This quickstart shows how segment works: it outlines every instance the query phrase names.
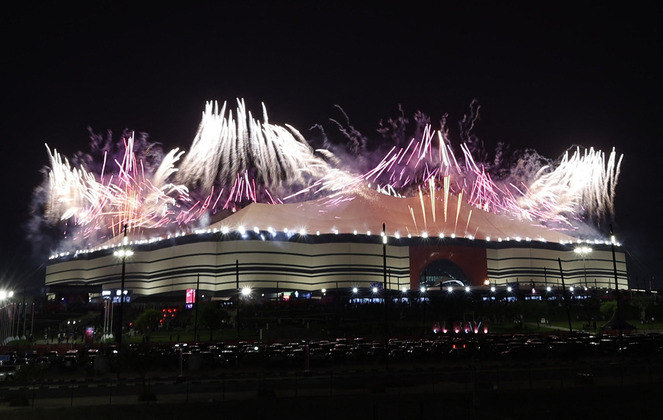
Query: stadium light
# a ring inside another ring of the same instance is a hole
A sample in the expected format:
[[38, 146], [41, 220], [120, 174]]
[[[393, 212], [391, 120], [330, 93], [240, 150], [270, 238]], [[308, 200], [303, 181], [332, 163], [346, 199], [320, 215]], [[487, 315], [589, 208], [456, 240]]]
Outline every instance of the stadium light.
[[372, 291], [374, 294], [378, 293], [378, 288], [374, 286], [373, 288], [372, 286]]
[[507, 288], [507, 292], [512, 292], [512, 290], [513, 290], [511, 286], [508, 286]]
[[323, 288], [321, 291], [324, 295], [326, 293], [326, 289]]
[[547, 286], [546, 289], [547, 292], [551, 292], [552, 291], [552, 287], [551, 286]]
[[583, 256], [584, 256], [592, 252], [594, 250], [590, 247], [586, 246], [579, 246], [575, 248], [574, 247], [574, 252]]
[[123, 258], [130, 257], [134, 255], [134, 251], [130, 249], [120, 249], [115, 251], [114, 252], [114, 256], [119, 258]]
[[450, 293], [454, 292], [453, 291], [453, 287], [452, 286], [448, 286], [447, 288], [447, 292]]
[[471, 290], [469, 286], [466, 286], [465, 289], [465, 290], [468, 294]]
[[404, 285], [401, 290], [403, 294], [407, 293], [407, 289]]
[[493, 294], [496, 290], [496, 287], [495, 286], [491, 286], [490, 289], [490, 290]]
[[252, 291], [253, 290], [249, 287], [245, 287], [241, 289], [241, 294], [246, 297], [250, 295]]
[[569, 288], [570, 292], [572, 292], [573, 293], [575, 289], [573, 288], [575, 287], [571, 286]]
[[426, 289], [427, 290], [425, 286], [421, 286], [420, 288], [420, 292], [422, 293], [426, 293]]
[[353, 287], [352, 290], [353, 294], [354, 294], [358, 293], [358, 289], [357, 287]]
[[10, 291], [0, 290], [0, 301], [2, 301], [13, 296], [13, 292]]

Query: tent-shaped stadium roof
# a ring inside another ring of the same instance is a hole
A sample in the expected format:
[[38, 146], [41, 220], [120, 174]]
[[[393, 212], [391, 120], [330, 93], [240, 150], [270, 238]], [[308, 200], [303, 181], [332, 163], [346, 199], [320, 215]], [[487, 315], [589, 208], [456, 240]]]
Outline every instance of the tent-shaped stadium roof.
[[272, 204], [253, 203], [234, 214], [214, 224], [210, 228], [226, 228], [236, 231], [241, 225], [246, 229], [256, 228], [263, 230], [273, 229], [277, 231], [289, 231], [298, 232], [303, 229], [308, 233], [360, 233], [364, 234], [369, 231], [373, 234], [380, 234], [384, 222], [388, 236], [393, 234], [420, 236], [425, 235], [436, 236], [443, 234], [447, 237], [454, 235], [458, 237], [474, 237], [478, 239], [527, 239], [551, 242], [566, 242], [576, 240], [565, 233], [532, 224], [528, 221], [513, 220], [508, 217], [487, 212], [461, 201], [458, 208], [458, 196], [449, 196], [446, 208], [446, 217], [443, 198], [438, 196], [433, 200], [428, 196], [403, 198], [386, 195], [373, 190], [365, 189], [349, 200], [332, 204], [326, 198], [298, 203]]

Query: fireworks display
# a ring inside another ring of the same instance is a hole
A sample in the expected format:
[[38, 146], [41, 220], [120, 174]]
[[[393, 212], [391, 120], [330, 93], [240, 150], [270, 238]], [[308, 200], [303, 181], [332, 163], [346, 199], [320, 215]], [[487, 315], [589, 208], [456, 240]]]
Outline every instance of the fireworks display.
[[[454, 222], [454, 231], [467, 231], [473, 211], [463, 215], [464, 226], [458, 226], [461, 204], [535, 225], [573, 232], [581, 222], [601, 220], [614, 212], [613, 205], [622, 157], [613, 150], [609, 153], [577, 147], [565, 153], [557, 162], [540, 165], [514, 164], [529, 170], [514, 177], [514, 168], [497, 170], [496, 165], [477, 160], [471, 142], [462, 142], [454, 148], [445, 127], [435, 129], [428, 122], [404, 143], [378, 147], [370, 153], [353, 138], [352, 156], [334, 153], [331, 148], [314, 149], [294, 126], [270, 124], [264, 105], [261, 122], [248, 112], [243, 101], [239, 99], [234, 113], [225, 103], [219, 108], [216, 102], [207, 102], [198, 130], [188, 151], [174, 149], [166, 153], [145, 153], [156, 144], [137, 140], [133, 133], [125, 135], [117, 147], [105, 147], [99, 156], [76, 160], [75, 164], [47, 146], [49, 164], [38, 215], [41, 224], [56, 229], [80, 248], [94, 246], [119, 234], [124, 226], [136, 237], [148, 237], [150, 231], [171, 229], [180, 231], [208, 226], [212, 218], [221, 218], [252, 202], [275, 204], [315, 199], [329, 207], [351, 200], [367, 188], [395, 197], [418, 197], [418, 205], [407, 205], [413, 224], [422, 228], [438, 219]], [[363, 168], [356, 167], [359, 159], [365, 163]]]

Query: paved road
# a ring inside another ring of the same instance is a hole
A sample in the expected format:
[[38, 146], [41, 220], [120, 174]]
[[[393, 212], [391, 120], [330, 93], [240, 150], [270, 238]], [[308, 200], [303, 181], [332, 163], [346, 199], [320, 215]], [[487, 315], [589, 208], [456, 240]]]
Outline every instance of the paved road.
[[[657, 384], [663, 383], [663, 364], [650, 364], [642, 362], [612, 363], [603, 360], [571, 364], [554, 364], [546, 366], [532, 362], [507, 365], [475, 367], [468, 365], [461, 365], [445, 367], [416, 367], [394, 368], [387, 374], [383, 368], [363, 368], [340, 371], [317, 371], [306, 373], [298, 371], [233, 372], [229, 374], [209, 376], [199, 375], [180, 382], [176, 376], [149, 378], [145, 385], [163, 402], [248, 400], [258, 397], [277, 397], [281, 398], [311, 396], [356, 395], [378, 392], [393, 394], [469, 392], [480, 390], [556, 389], [597, 384], [608, 386], [614, 385]], [[54, 407], [135, 403], [144, 385], [142, 378], [100, 379], [55, 380], [29, 386], [7, 385], [0, 387], [0, 395], [18, 391], [24, 392], [35, 407]]]

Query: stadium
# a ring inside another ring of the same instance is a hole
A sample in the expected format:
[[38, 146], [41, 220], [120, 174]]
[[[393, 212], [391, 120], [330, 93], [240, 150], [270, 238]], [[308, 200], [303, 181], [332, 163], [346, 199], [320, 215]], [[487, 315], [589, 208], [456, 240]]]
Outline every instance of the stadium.
[[[434, 218], [430, 207], [426, 208], [426, 226], [415, 226], [408, 210], [420, 199], [394, 197], [368, 190], [351, 201], [328, 207], [320, 200], [278, 205], [254, 203], [205, 229], [155, 240], [129, 241], [127, 245], [135, 253], [126, 259], [126, 290], [134, 297], [184, 296], [186, 289], [197, 288], [213, 296], [228, 296], [245, 287], [266, 293], [295, 292], [320, 296], [323, 290], [367, 291], [383, 282], [383, 237], [385, 242], [387, 287], [394, 290], [419, 291], [423, 285], [429, 290], [465, 287], [487, 290], [491, 287], [511, 287], [538, 288], [540, 294], [548, 287], [561, 287], [559, 259], [562, 263], [565, 284], [572, 287], [613, 288], [615, 281], [610, 243], [596, 241], [586, 243], [560, 232], [516, 221], [461, 204], [458, 220], [440, 215]], [[95, 293], [120, 289], [121, 259], [114, 255], [114, 250], [124, 247], [120, 241], [91, 252], [53, 258], [46, 272], [46, 286], [70, 285], [87, 286]], [[627, 288], [627, 273], [625, 255], [619, 248], [615, 254], [619, 288]], [[386, 234], [382, 234], [383, 222]]]
[[454, 152], [445, 126], [435, 131], [429, 124], [411, 138], [370, 152], [366, 145], [351, 140], [346, 151], [314, 149], [294, 127], [271, 124], [263, 105], [263, 122], [254, 118], [239, 99], [236, 112], [208, 102], [195, 137], [187, 153], [176, 148], [165, 154], [156, 143], [130, 135], [117, 142], [99, 137], [92, 139], [92, 154], [71, 162], [47, 146], [50, 161], [47, 178], [39, 191], [47, 191], [37, 225], [66, 233], [60, 248], [49, 260], [45, 282], [47, 287], [75, 286], [89, 289], [91, 294], [118, 294], [124, 277], [126, 294], [152, 299], [181, 296], [194, 287], [213, 296], [228, 296], [245, 287], [267, 295], [290, 293], [320, 296], [327, 290], [358, 292], [386, 287], [393, 290], [422, 292], [460, 287], [484, 290], [523, 288], [535, 292], [565, 284], [572, 287], [599, 288], [628, 287], [625, 254], [613, 238], [602, 240], [590, 223], [613, 213], [614, 194], [622, 158], [616, 154], [578, 148], [554, 162], [531, 152], [515, 155], [503, 165], [475, 160], [467, 142], [460, 145], [462, 153]]

